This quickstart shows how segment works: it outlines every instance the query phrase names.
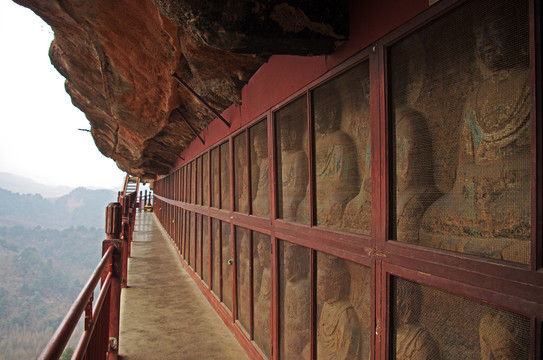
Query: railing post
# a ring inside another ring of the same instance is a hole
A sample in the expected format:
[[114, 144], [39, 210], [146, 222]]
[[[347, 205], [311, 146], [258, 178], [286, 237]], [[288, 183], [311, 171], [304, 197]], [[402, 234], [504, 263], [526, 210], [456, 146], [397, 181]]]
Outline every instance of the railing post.
[[121, 284], [124, 289], [127, 285], [127, 265], [130, 249], [130, 239], [131, 235], [130, 230], [130, 195], [126, 195], [122, 197], [122, 240], [123, 246], [122, 271], [122, 277]]
[[113, 253], [111, 265], [112, 276], [110, 292], [110, 304], [108, 340], [108, 360], [112, 360], [117, 359], [118, 351], [119, 328], [120, 314], [120, 300], [121, 286], [123, 246], [121, 238], [122, 222], [122, 208], [120, 203], [111, 203], [107, 206], [106, 213], [106, 238], [103, 242], [103, 254], [107, 250], [109, 246], [113, 245], [115, 249]]

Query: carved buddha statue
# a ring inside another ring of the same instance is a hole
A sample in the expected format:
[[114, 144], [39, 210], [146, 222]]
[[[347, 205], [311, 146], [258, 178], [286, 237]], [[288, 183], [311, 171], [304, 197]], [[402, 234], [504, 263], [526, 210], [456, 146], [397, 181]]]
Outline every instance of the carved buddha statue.
[[421, 312], [422, 293], [421, 295], [420, 285], [410, 283], [406, 281], [398, 281], [396, 287], [396, 292], [395, 297], [396, 301], [395, 314], [397, 326], [395, 333], [396, 360], [440, 360], [441, 356], [438, 344], [427, 330], [419, 324], [419, 320]]
[[399, 108], [396, 112], [396, 192], [396, 240], [411, 243], [419, 243], [419, 232], [421, 220], [426, 210], [441, 195], [434, 185], [432, 166], [432, 150], [429, 131], [426, 124], [426, 118], [420, 113], [407, 106]]
[[358, 158], [357, 163], [360, 176], [360, 184], [358, 194], [351, 200], [346, 205], [343, 217], [343, 223], [342, 227], [344, 230], [360, 234], [371, 235], [371, 191], [372, 187], [371, 180], [371, 132], [369, 123], [369, 96], [370, 92], [369, 73], [366, 79], [362, 83], [362, 87], [364, 95], [363, 102], [360, 106], [361, 110], [359, 116], [351, 119], [351, 124], [348, 130], [357, 141], [357, 150]]
[[303, 248], [295, 245], [286, 245], [284, 259], [284, 273], [286, 280], [283, 302], [283, 309], [281, 321], [282, 329], [281, 336], [281, 358], [290, 359], [298, 359], [302, 358], [302, 353], [304, 349], [309, 342], [310, 328], [310, 286], [308, 276], [308, 257]]
[[522, 339], [522, 335], [518, 325], [514, 323], [514, 318], [508, 318], [503, 312], [490, 312], [481, 318], [479, 329], [479, 333], [481, 356], [481, 360], [494, 360], [523, 359], [528, 358], [527, 347], [523, 345], [523, 340], [529, 339]]
[[476, 53], [481, 69], [482, 81], [475, 86], [465, 105], [459, 155], [459, 163], [453, 189], [433, 204], [424, 215], [420, 233], [421, 243], [434, 247], [523, 263], [529, 263], [530, 229], [530, 140], [530, 83], [527, 56], [528, 51], [515, 25], [527, 22], [526, 11], [516, 5], [507, 7], [500, 5], [487, 11], [474, 25]]
[[235, 175], [236, 189], [235, 187], [236, 195], [237, 211], [244, 213], [248, 213], [248, 192], [247, 161], [246, 150], [245, 146], [236, 146], [236, 160], [237, 164], [236, 169], [237, 173]]
[[258, 243], [257, 248], [258, 263], [260, 276], [259, 275], [260, 283], [256, 286], [257, 290], [257, 295], [255, 303], [254, 319], [255, 325], [255, 341], [261, 346], [266, 345], [266, 349], [263, 349], [269, 357], [269, 353], [271, 330], [271, 288], [272, 290], [271, 281], [270, 256], [270, 244], [268, 239], [263, 237]]
[[355, 310], [349, 300], [350, 286], [350, 275], [349, 270], [344, 260], [336, 258], [329, 258], [319, 267], [317, 281], [317, 289], [320, 299], [323, 303], [317, 330], [317, 359], [327, 360], [340, 359], [361, 359], [362, 349], [361, 327]]
[[344, 209], [347, 204], [359, 191], [360, 185], [357, 161], [357, 153], [355, 144], [351, 137], [340, 129], [343, 109], [340, 96], [333, 94], [326, 105], [322, 104], [315, 111], [315, 154], [316, 162], [315, 166], [316, 178], [316, 217], [317, 225], [340, 230], [342, 224]]
[[254, 137], [253, 144], [257, 159], [256, 163], [258, 167], [258, 181], [256, 184], [256, 188], [255, 195], [252, 202], [252, 210], [254, 215], [269, 217], [269, 170], [267, 148], [267, 140], [265, 136], [257, 136]]
[[308, 182], [308, 163], [307, 156], [302, 147], [303, 142], [302, 139], [303, 135], [301, 130], [297, 129], [293, 119], [289, 119], [293, 122], [285, 121], [281, 129], [281, 161], [282, 165], [281, 174], [282, 202], [282, 219], [295, 221], [297, 212], [299, 207], [308, 208], [308, 202], [301, 203], [305, 195]]

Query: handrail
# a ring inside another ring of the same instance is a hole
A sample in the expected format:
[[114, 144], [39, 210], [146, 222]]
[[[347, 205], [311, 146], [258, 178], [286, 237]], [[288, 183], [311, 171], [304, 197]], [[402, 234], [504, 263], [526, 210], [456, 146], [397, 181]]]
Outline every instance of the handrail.
[[[72, 359], [82, 359], [84, 356], [93, 334], [97, 323], [98, 314], [100, 314], [107, 295], [110, 289], [112, 280], [112, 274], [113, 273], [109, 272], [102, 286], [97, 300], [95, 305], [92, 310], [92, 314], [96, 314], [91, 320], [89, 326], [81, 336], [72, 356]], [[112, 248], [113, 244], [109, 247]]]
[[[102, 244], [102, 258], [59, 326], [39, 356], [38, 360], [54, 360], [59, 359], [75, 329], [83, 313], [85, 313], [85, 331], [81, 336], [71, 359], [101, 360], [105, 359], [114, 360], [118, 358], [118, 348], [120, 309], [120, 300], [122, 272], [125, 251], [123, 249], [125, 241], [121, 240], [122, 222], [122, 215], [123, 209], [119, 202], [109, 204], [106, 209], [106, 238]], [[97, 300], [93, 307], [93, 293], [101, 278], [102, 282]], [[128, 230], [123, 236], [132, 236], [130, 222], [124, 227]], [[124, 202], [130, 199], [127, 195]]]
[[61, 355], [71, 336], [77, 325], [77, 324], [97, 285], [113, 255], [114, 246], [110, 245], [104, 254], [100, 262], [67, 313], [50, 340], [38, 358], [39, 360], [54, 359], [58, 359]]

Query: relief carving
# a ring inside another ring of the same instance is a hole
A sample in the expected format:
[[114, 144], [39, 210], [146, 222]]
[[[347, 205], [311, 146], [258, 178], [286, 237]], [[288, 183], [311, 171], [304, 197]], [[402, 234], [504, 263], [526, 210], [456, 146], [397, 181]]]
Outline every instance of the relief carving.
[[255, 264], [256, 271], [255, 278], [257, 278], [255, 288], [254, 329], [255, 342], [261, 347], [268, 357], [270, 356], [271, 338], [271, 292], [272, 288], [271, 281], [270, 254], [270, 242], [268, 237], [254, 233], [254, 239], [258, 240]]
[[366, 72], [357, 78], [361, 78], [360, 82], [351, 87], [351, 89], [361, 87], [363, 94], [360, 100], [351, 105], [347, 117], [347, 132], [352, 135], [356, 142], [358, 158], [357, 163], [360, 176], [360, 184], [358, 194], [351, 200], [347, 204], [344, 211], [342, 228], [347, 231], [367, 235], [371, 235], [371, 193], [372, 189], [371, 178], [371, 133], [369, 117], [370, 117], [370, 81], [368, 71], [368, 65], [361, 68]]
[[503, 312], [492, 313], [492, 312], [483, 316], [480, 322], [479, 331], [479, 335], [482, 360], [496, 360], [519, 359], [524, 359], [528, 358], [525, 343], [523, 347], [521, 339], [525, 340], [522, 335], [520, 330], [511, 317], [506, 316]]
[[303, 124], [296, 123], [296, 117], [286, 117], [282, 123], [280, 132], [281, 140], [281, 162], [282, 166], [281, 173], [282, 207], [282, 219], [295, 221], [299, 206], [301, 211], [308, 211], [308, 201], [302, 202], [306, 193], [306, 189], [308, 184], [308, 163], [307, 156], [303, 148]]
[[281, 320], [281, 358], [288, 359], [298, 359], [302, 358], [302, 352], [309, 342], [310, 331], [310, 285], [308, 277], [308, 255], [306, 249], [293, 245], [286, 244], [284, 252], [284, 275], [286, 279], [283, 301], [283, 308]]
[[236, 146], [235, 150], [236, 154], [236, 172], [235, 176], [236, 188], [236, 211], [244, 213], [248, 213], [248, 187], [247, 176], [248, 172], [247, 163], [247, 158], [245, 145], [245, 141], [236, 142]]
[[[527, 55], [527, 44], [518, 35], [520, 30], [527, 34], [527, 9], [514, 5], [498, 5], [488, 10], [475, 22], [474, 31], [477, 58], [479, 63], [482, 79], [468, 98], [465, 105], [459, 160], [454, 188], [434, 203], [424, 215], [421, 231], [421, 243], [434, 247], [528, 264], [530, 251], [530, 182], [530, 106], [530, 82]], [[524, 24], [525, 28], [517, 28], [516, 24]]]
[[337, 229], [341, 228], [345, 206], [359, 191], [360, 185], [357, 161], [357, 152], [355, 144], [351, 137], [341, 129], [343, 106], [340, 96], [336, 94], [331, 95], [327, 104], [316, 105], [315, 118], [316, 192], [317, 216], [317, 225]]
[[320, 299], [323, 303], [317, 330], [317, 359], [360, 359], [362, 354], [362, 346], [361, 327], [355, 310], [349, 299], [351, 280], [349, 269], [344, 260], [337, 258], [330, 257], [325, 260], [318, 270], [317, 289]]
[[441, 355], [438, 344], [426, 329], [420, 325], [419, 321], [421, 310], [422, 295], [420, 285], [401, 280], [396, 282], [395, 294], [396, 306], [395, 322], [397, 327], [395, 333], [396, 360], [441, 360]]
[[424, 116], [412, 108], [405, 106], [396, 111], [396, 185], [397, 189], [396, 208], [396, 222], [397, 240], [412, 243], [418, 243], [420, 224], [424, 213], [433, 202], [439, 197], [440, 193], [434, 186], [432, 166], [432, 153], [431, 140]]
[[256, 164], [258, 168], [258, 181], [256, 184], [256, 191], [252, 203], [252, 210], [254, 215], [260, 216], [269, 217], [269, 172], [267, 148], [267, 143], [266, 132], [256, 134], [253, 141], [254, 151], [256, 158]]

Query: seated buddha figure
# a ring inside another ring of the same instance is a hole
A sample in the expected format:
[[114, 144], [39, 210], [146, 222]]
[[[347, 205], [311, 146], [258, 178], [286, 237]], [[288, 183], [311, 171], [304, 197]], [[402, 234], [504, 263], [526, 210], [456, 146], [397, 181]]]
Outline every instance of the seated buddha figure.
[[255, 340], [261, 347], [264, 346], [263, 350], [269, 357], [270, 344], [271, 322], [271, 292], [272, 288], [271, 283], [270, 254], [270, 243], [268, 239], [260, 235], [255, 234], [256, 239], [257, 235], [260, 239], [257, 246], [257, 251], [258, 263], [255, 265], [258, 269], [260, 282], [256, 284], [255, 290], [256, 296], [254, 308], [254, 332]]
[[522, 41], [522, 30], [518, 24], [527, 23], [527, 17], [521, 6], [509, 6], [499, 5], [487, 10], [484, 15], [476, 19], [474, 27], [476, 55], [480, 66], [482, 78], [467, 99], [464, 110], [457, 171], [453, 189], [435, 202], [426, 212], [423, 218], [420, 231], [420, 243], [428, 246], [521, 263], [529, 262], [530, 218], [530, 86], [527, 45]]
[[397, 322], [394, 340], [397, 360], [441, 360], [441, 355], [439, 345], [427, 330], [427, 329], [420, 325], [421, 304], [422, 294], [420, 285], [404, 281], [398, 281], [396, 287], [396, 305], [395, 310]]
[[343, 215], [345, 207], [350, 200], [356, 196], [360, 188], [357, 150], [353, 139], [341, 129], [341, 124], [343, 107], [339, 96], [332, 95], [327, 106], [315, 111], [315, 119], [316, 193], [316, 217], [317, 225], [340, 230], [342, 226]]
[[370, 111], [370, 85], [369, 74], [364, 77], [361, 85], [363, 95], [358, 105], [359, 111], [356, 116], [351, 116], [350, 126], [346, 130], [351, 134], [356, 143], [358, 156], [357, 163], [360, 180], [359, 193], [347, 203], [343, 217], [343, 230], [360, 234], [371, 235], [371, 194], [372, 190], [371, 177], [371, 146]]
[[309, 180], [308, 173], [308, 162], [306, 153], [303, 149], [302, 132], [300, 125], [294, 122], [294, 119], [288, 119], [281, 128], [280, 132], [281, 136], [281, 174], [279, 187], [282, 192], [281, 203], [282, 201], [282, 218], [286, 220], [295, 221], [298, 208], [307, 208], [307, 203], [303, 201], [306, 193], [307, 185]]
[[334, 359], [361, 359], [362, 349], [361, 327], [355, 310], [349, 299], [350, 285], [351, 279], [348, 267], [344, 260], [337, 258], [329, 258], [325, 262], [319, 269], [317, 279], [317, 289], [320, 299], [323, 303], [318, 325], [317, 330], [317, 359], [325, 359], [329, 360]]
[[254, 149], [256, 157], [256, 162], [258, 169], [258, 180], [256, 183], [256, 189], [254, 197], [252, 201], [252, 210], [254, 215], [269, 217], [269, 172], [267, 146], [267, 138], [264, 136], [255, 136], [253, 142]]
[[426, 209], [438, 198], [440, 193], [433, 184], [432, 167], [432, 148], [429, 142], [430, 138], [425, 116], [410, 107], [402, 107], [397, 110], [396, 139], [397, 156], [396, 165], [396, 182], [397, 186], [396, 205], [396, 239], [403, 242], [418, 243], [419, 239], [419, 232], [421, 220]]
[[281, 304], [282, 308], [280, 312], [280, 350], [281, 358], [288, 359], [299, 359], [303, 358], [302, 352], [309, 342], [310, 328], [310, 285], [308, 277], [309, 267], [307, 250], [299, 246], [288, 244], [284, 250], [284, 276], [286, 281], [285, 288]]

